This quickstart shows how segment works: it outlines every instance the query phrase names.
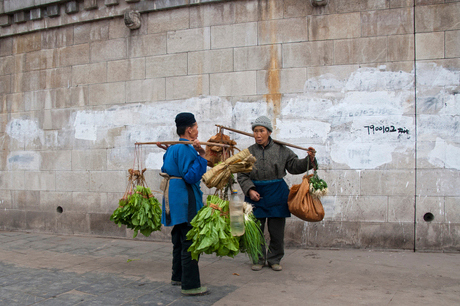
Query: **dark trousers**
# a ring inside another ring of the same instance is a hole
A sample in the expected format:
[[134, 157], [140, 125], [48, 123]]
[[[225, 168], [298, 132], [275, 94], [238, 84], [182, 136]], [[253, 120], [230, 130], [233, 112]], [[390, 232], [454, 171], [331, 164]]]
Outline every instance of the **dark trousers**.
[[270, 266], [275, 264], [279, 264], [284, 255], [284, 232], [285, 228], [286, 218], [271, 217], [273, 218], [262, 218], [258, 219], [261, 223], [262, 232], [264, 232], [265, 224], [266, 222], [270, 238], [269, 249], [268, 247], [268, 254], [264, 245], [262, 248], [263, 257], [259, 257], [259, 264], [265, 264], [266, 261]]
[[186, 236], [187, 232], [193, 227], [186, 223], [182, 223], [174, 226], [171, 233], [173, 246], [172, 275], [172, 281], [179, 281], [183, 284], [181, 286], [183, 290], [193, 289], [201, 287], [198, 263], [198, 261], [191, 258], [191, 253], [186, 250], [192, 245], [192, 240], [187, 240]]

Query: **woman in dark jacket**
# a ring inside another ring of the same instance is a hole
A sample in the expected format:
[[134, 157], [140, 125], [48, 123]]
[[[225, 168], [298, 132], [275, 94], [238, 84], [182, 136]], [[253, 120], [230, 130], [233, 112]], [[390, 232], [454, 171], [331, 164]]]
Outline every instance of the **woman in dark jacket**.
[[258, 262], [252, 264], [252, 270], [257, 271], [261, 270], [266, 262], [274, 271], [281, 271], [282, 269], [280, 262], [284, 254], [284, 233], [286, 217], [290, 217], [287, 201], [289, 193], [289, 188], [283, 178], [286, 174], [286, 171], [292, 174], [301, 174], [311, 169], [316, 165], [316, 161], [313, 147], [308, 156], [300, 160], [295, 153], [285, 146], [273, 142], [270, 136], [273, 130], [270, 119], [265, 116], [261, 116], [252, 123], [252, 128], [256, 143], [248, 148], [250, 152], [257, 160], [251, 173], [239, 173], [237, 179], [245, 196], [245, 201], [251, 203], [254, 207], [254, 215], [261, 223], [261, 227], [263, 232], [266, 222], [269, 231], [270, 241], [268, 252], [263, 247], [263, 252], [264, 256], [260, 257]]

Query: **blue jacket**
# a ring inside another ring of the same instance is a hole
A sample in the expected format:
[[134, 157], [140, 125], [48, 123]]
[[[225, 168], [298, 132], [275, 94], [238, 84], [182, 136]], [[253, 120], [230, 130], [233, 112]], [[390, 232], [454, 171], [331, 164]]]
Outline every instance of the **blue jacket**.
[[[191, 185], [196, 199], [196, 211], [199, 211], [203, 206], [202, 198], [203, 194], [200, 188], [200, 183], [202, 176], [206, 171], [207, 164], [207, 160], [199, 155], [192, 145], [177, 144], [169, 147], [163, 157], [163, 164], [161, 171], [171, 176], [181, 177], [183, 179], [171, 179], [169, 183], [169, 201], [171, 222], [166, 224], [165, 204], [163, 198], [162, 209], [162, 215], [161, 222], [166, 226], [174, 226], [174, 225], [188, 222], [188, 194], [185, 182]], [[179, 140], [188, 141], [182, 138]]]

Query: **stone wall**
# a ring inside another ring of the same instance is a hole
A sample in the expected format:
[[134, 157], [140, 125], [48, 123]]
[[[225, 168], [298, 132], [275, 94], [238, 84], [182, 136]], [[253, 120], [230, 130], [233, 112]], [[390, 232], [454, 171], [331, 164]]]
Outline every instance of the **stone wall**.
[[[0, 4], [0, 93], [1, 100], [0, 131], [1, 140], [0, 167], [0, 229], [22, 230], [74, 234], [131, 237], [133, 232], [110, 223], [109, 217], [126, 187], [127, 169], [133, 167], [134, 143], [176, 139], [173, 116], [182, 111], [192, 111], [198, 119], [201, 140], [205, 141], [216, 132], [215, 123], [250, 132], [250, 122], [260, 115], [270, 116], [275, 127], [274, 138], [306, 147], [315, 146], [320, 166], [319, 175], [329, 183], [330, 194], [323, 201], [327, 217], [320, 223], [306, 223], [294, 217], [287, 220], [286, 243], [291, 246], [339, 248], [343, 247], [444, 250], [460, 250], [460, 161], [459, 126], [460, 42], [460, 1], [428, 0], [329, 0], [326, 6], [315, 6], [304, 0], [190, 1], [107, 1], [29, 1], [29, 6], [11, 8], [15, 1], [2, 0]], [[143, 146], [140, 162], [147, 170], [147, 181], [152, 190], [158, 190], [163, 151], [153, 146]], [[61, 14], [18, 22], [14, 15], [56, 7]], [[140, 11], [141, 25], [136, 31], [126, 28], [123, 16], [129, 10]], [[241, 149], [254, 143], [248, 137], [230, 133]], [[302, 175], [287, 175], [288, 184], [300, 183]], [[168, 239], [168, 228], [148, 239]], [[78, 10], [69, 14], [65, 8], [72, 2]], [[305, 151], [293, 150], [300, 156], [305, 156]]]

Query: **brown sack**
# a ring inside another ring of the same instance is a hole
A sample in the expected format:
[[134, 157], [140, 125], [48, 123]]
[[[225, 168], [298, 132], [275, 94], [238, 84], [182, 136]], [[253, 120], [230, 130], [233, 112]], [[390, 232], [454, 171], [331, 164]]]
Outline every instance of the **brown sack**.
[[288, 204], [289, 210], [292, 214], [301, 219], [305, 221], [313, 222], [317, 222], [321, 221], [324, 217], [325, 213], [320, 199], [312, 196], [309, 190], [309, 179], [314, 175], [313, 174], [309, 175], [304, 176], [301, 184], [293, 185], [290, 189], [288, 200]]
[[[226, 151], [223, 147], [218, 146], [206, 145], [205, 158], [209, 167], [213, 167], [217, 164], [227, 159], [231, 155], [233, 155], [233, 147], [232, 147]], [[217, 133], [217, 134], [211, 137], [208, 141], [209, 142], [228, 144], [232, 146], [236, 145], [236, 142], [230, 139], [230, 137], [224, 134]]]

